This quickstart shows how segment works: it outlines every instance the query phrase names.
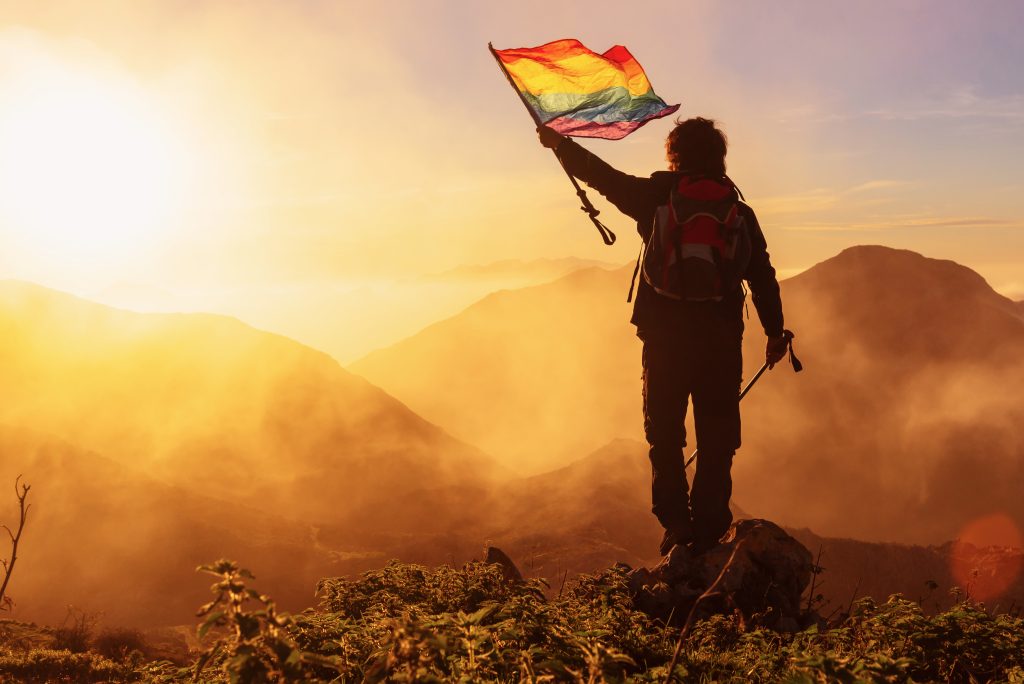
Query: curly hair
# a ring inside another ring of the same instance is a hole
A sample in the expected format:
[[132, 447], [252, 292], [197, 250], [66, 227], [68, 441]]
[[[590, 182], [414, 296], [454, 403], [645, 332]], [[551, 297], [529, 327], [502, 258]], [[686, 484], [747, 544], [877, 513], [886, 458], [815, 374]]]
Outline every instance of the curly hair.
[[675, 128], [669, 134], [666, 141], [666, 154], [670, 169], [674, 171], [688, 171], [717, 176], [725, 176], [726, 166], [727, 139], [714, 120], [699, 117], [683, 120], [677, 119]]

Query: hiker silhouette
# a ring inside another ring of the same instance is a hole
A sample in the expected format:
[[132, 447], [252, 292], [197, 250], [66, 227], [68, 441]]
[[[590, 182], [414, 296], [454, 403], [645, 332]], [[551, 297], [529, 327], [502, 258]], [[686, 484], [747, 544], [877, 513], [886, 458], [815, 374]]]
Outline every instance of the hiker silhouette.
[[[660, 549], [663, 556], [679, 543], [698, 553], [714, 546], [731, 525], [732, 460], [740, 442], [739, 390], [742, 378], [742, 351], [744, 282], [748, 284], [756, 310], [767, 338], [766, 362], [770, 368], [781, 361], [787, 350], [779, 286], [757, 218], [726, 173], [727, 138], [714, 121], [700, 117], [677, 121], [666, 142], [669, 170], [653, 172], [647, 179], [618, 171], [582, 146], [544, 125], [537, 128], [541, 144], [553, 150], [568, 172], [599, 192], [623, 213], [635, 219], [644, 247], [636, 264], [640, 276], [631, 320], [642, 342], [644, 426], [652, 469], [652, 510], [665, 530]], [[691, 397], [699, 453], [691, 491], [682, 458], [686, 444], [685, 415]]]

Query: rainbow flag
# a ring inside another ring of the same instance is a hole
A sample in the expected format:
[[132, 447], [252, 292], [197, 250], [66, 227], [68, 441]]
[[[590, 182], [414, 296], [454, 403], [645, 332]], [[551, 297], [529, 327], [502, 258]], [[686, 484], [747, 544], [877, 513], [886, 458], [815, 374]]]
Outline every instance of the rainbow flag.
[[666, 116], [676, 111], [680, 105], [668, 105], [656, 95], [642, 67], [624, 46], [614, 46], [602, 54], [595, 53], [575, 39], [562, 39], [538, 47], [500, 50], [494, 51], [516, 87], [541, 123], [546, 124], [564, 135], [610, 139], [621, 139], [650, 120]]

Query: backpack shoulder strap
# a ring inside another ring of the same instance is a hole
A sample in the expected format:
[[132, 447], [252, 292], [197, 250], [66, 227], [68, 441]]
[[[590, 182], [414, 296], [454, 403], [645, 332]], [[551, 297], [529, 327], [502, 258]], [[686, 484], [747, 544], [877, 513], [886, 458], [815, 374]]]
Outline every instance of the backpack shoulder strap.
[[732, 186], [736, 191], [740, 199], [745, 203], [745, 197], [744, 195], [738, 186], [729, 176], [725, 175], [724, 177]]
[[631, 303], [633, 298], [641, 265], [641, 261], [645, 247], [645, 243], [641, 242], [640, 248], [631, 280], [630, 288], [628, 293], [626, 303]]

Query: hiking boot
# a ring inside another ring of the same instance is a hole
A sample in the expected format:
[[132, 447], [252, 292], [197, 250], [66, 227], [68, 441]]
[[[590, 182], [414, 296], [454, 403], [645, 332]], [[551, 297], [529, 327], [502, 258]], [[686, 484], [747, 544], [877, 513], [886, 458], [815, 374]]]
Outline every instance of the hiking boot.
[[692, 537], [690, 534], [674, 530], [666, 529], [660, 544], [660, 556], [667, 556], [674, 546], [679, 545], [687, 545], [692, 543]]

